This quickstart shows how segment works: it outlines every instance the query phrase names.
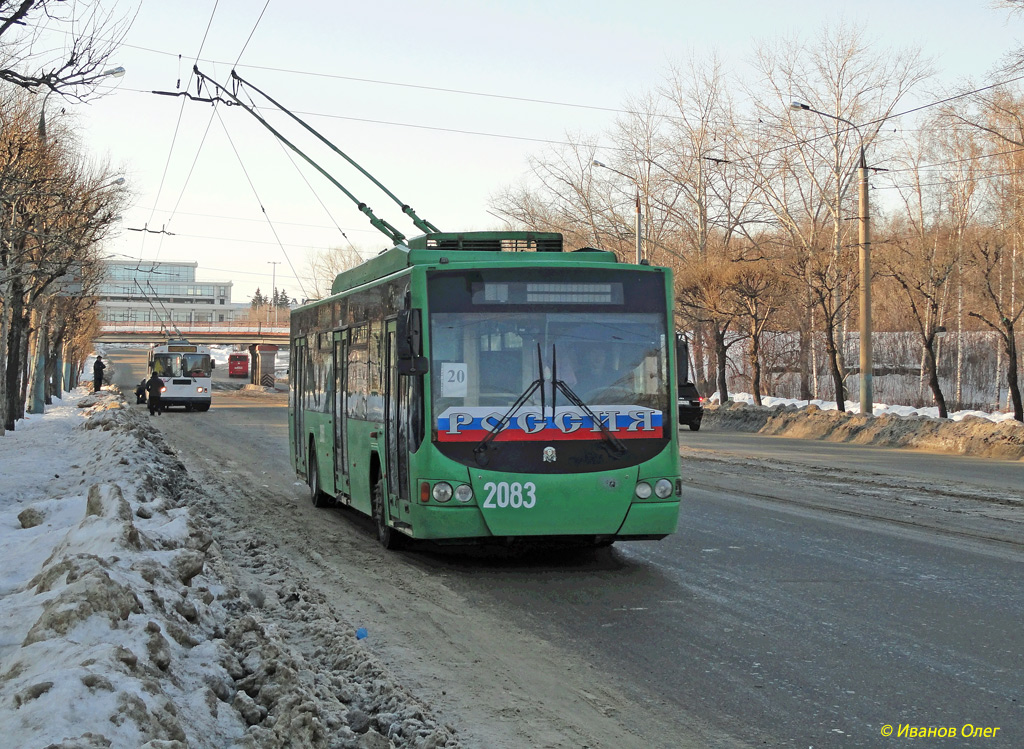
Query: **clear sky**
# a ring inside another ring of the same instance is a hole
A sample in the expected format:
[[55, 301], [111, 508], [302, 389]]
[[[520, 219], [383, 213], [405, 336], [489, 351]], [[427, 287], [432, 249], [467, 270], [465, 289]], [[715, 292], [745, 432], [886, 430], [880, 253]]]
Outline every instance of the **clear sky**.
[[[860, 23], [881, 54], [892, 46], [918, 46], [936, 61], [939, 83], [950, 86], [965, 78], [981, 79], [1024, 35], [1024, 17], [1012, 17], [984, 2], [902, 0], [847, 2], [720, 0], [716, 3], [520, 0], [350, 3], [324, 0], [271, 0], [257, 25], [266, 0], [125, 0], [112, 6], [128, 15], [139, 9], [124, 46], [110, 61], [127, 69], [106, 97], [88, 104], [63, 104], [83, 124], [83, 147], [124, 172], [135, 198], [107, 252], [132, 258], [197, 261], [201, 280], [234, 280], [234, 301], [246, 301], [258, 287], [268, 293], [274, 272], [278, 286], [301, 300], [310, 251], [351, 243], [370, 254], [389, 245], [346, 196], [307, 166], [298, 167], [270, 133], [238, 107], [218, 107], [150, 93], [188, 87], [194, 60], [210, 76], [225, 83], [236, 60], [239, 74], [302, 116], [424, 217], [445, 231], [493, 229], [503, 224], [487, 212], [489, 197], [524, 177], [528, 157], [571, 133], [599, 135], [610, 127], [627, 97], [659, 85], [669, 65], [716, 51], [730, 69], [740, 69], [756, 41], [796, 33], [811, 36], [828, 22]], [[391, 201], [345, 163], [279, 115], [267, 115], [355, 195], [408, 236], [420, 234]], [[146, 227], [173, 235], [131, 231]]]

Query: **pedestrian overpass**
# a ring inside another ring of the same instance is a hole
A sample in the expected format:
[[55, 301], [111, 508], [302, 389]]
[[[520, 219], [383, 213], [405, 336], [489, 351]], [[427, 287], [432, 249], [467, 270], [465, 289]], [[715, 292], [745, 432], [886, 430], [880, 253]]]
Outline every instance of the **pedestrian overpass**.
[[111, 344], [136, 343], [151, 344], [164, 342], [170, 338], [186, 338], [193, 343], [207, 345], [216, 344], [243, 345], [260, 344], [274, 344], [287, 347], [290, 329], [288, 325], [256, 323], [240, 321], [192, 323], [179, 323], [171, 329], [165, 323], [153, 322], [111, 321], [101, 325], [99, 334], [93, 339], [97, 342]]

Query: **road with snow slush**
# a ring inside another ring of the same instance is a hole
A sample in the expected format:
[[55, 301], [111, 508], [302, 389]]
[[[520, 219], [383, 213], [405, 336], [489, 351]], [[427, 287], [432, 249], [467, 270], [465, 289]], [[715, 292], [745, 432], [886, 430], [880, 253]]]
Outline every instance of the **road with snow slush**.
[[[315, 510], [288, 465], [286, 396], [217, 392], [210, 413], [169, 413], [153, 421], [214, 499], [198, 505], [270, 625], [289, 602], [278, 600], [273, 581], [285, 575], [309, 591], [304, 641], [291, 643], [315, 656], [319, 645], [310, 630], [364, 626], [370, 644], [403, 684], [472, 747], [885, 747], [923, 734], [922, 746], [1024, 746], [1024, 464], [731, 434], [708, 429], [681, 433], [685, 499], [678, 533], [660, 542], [618, 544], [608, 551], [510, 556], [487, 552], [455, 553], [424, 549], [389, 554], [378, 546], [371, 525], [347, 510]], [[113, 353], [122, 372], [138, 363], [138, 355]]]

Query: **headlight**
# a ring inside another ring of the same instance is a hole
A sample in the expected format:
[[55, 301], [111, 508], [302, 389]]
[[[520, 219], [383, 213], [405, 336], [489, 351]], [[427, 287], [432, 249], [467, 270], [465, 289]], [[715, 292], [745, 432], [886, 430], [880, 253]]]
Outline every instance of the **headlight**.
[[452, 486], [446, 482], [439, 482], [433, 485], [432, 493], [433, 499], [438, 502], [444, 503], [450, 500], [453, 494]]
[[655, 495], [659, 498], [664, 499], [669, 497], [672, 493], [673, 489], [672, 482], [664, 478], [657, 481], [654, 488]]
[[469, 485], [461, 484], [455, 490], [454, 495], [457, 501], [464, 503], [470, 502], [473, 498], [473, 493], [472, 489]]
[[636, 485], [635, 492], [636, 496], [641, 499], [646, 499], [650, 497], [652, 493], [652, 487], [647, 482], [640, 482]]

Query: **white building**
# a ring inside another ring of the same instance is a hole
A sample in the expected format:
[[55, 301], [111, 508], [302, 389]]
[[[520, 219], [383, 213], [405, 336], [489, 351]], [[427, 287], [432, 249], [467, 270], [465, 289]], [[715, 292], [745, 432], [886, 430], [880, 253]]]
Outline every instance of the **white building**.
[[97, 293], [100, 319], [104, 322], [150, 322], [207, 323], [227, 322], [240, 316], [250, 308], [249, 304], [231, 303], [232, 281], [196, 281], [195, 276], [198, 263], [159, 261], [107, 261], [105, 263], [106, 276]]

